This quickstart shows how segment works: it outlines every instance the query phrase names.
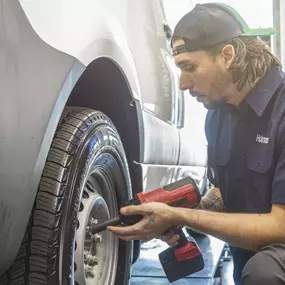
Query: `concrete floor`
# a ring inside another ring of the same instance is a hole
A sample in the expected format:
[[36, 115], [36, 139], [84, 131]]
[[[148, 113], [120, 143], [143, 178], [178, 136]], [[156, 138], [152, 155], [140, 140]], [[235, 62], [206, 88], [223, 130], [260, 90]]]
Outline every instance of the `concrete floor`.
[[165, 275], [158, 258], [158, 254], [168, 247], [167, 244], [157, 240], [153, 240], [144, 244], [143, 244], [139, 260], [133, 265], [130, 285], [167, 285], [167, 284], [184, 285], [234, 285], [232, 277], [232, 269], [233, 271], [232, 261], [225, 261], [223, 264], [222, 276], [223, 274], [222, 282], [220, 278], [213, 279], [214, 273], [216, 271], [219, 258], [225, 244], [219, 240], [209, 236], [199, 238], [195, 237], [196, 242], [198, 243], [204, 259], [205, 265], [203, 270], [172, 283], [169, 282]]

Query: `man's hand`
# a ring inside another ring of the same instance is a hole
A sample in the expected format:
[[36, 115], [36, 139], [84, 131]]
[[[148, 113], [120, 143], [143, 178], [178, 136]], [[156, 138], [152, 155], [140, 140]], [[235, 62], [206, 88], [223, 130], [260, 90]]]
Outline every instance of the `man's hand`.
[[[174, 232], [174, 228], [170, 229], [166, 232], [157, 237], [159, 239], [160, 239], [165, 242], [170, 246], [172, 247], [176, 246], [180, 238], [180, 236]], [[177, 228], [176, 226], [175, 228]]]
[[[197, 209], [210, 211], [217, 212], [223, 212], [224, 210], [224, 205], [221, 193], [219, 189], [220, 188], [211, 188], [207, 193], [207, 194], [202, 197], [201, 201], [197, 207]], [[170, 246], [174, 246], [176, 245], [178, 240], [179, 240], [179, 236], [175, 234], [172, 230], [171, 230], [166, 233], [160, 236], [159, 238], [165, 242]]]
[[150, 240], [154, 238], [159, 238], [169, 229], [177, 225], [176, 222], [178, 221], [177, 216], [177, 212], [174, 208], [162, 203], [147, 203], [142, 205], [136, 206], [130, 206], [122, 208], [120, 212], [124, 215], [143, 215], [143, 218], [136, 224], [131, 226], [121, 227], [115, 227], [111, 226], [107, 227], [108, 230], [117, 235], [124, 240]]

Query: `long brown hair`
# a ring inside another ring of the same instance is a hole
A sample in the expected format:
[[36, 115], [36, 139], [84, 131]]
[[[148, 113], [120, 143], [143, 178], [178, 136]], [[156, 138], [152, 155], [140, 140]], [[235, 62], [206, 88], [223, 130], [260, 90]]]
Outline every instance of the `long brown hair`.
[[236, 55], [231, 67], [233, 82], [237, 83], [237, 87], [240, 92], [247, 83], [252, 89], [260, 81], [273, 66], [281, 66], [281, 64], [277, 57], [270, 51], [270, 47], [262, 40], [256, 37], [238, 37], [231, 40], [207, 49], [206, 51], [211, 55], [216, 56], [222, 51], [223, 47], [230, 44], [235, 48]]

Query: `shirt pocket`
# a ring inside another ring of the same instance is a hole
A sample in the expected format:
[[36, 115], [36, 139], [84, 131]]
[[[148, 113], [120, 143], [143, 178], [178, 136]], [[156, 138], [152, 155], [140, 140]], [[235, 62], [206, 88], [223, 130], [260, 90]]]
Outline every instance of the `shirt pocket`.
[[252, 212], [269, 212], [271, 205], [271, 201], [273, 169], [273, 153], [268, 150], [262, 150], [253, 148], [247, 156], [248, 178], [249, 188], [247, 191], [248, 203]]
[[272, 170], [273, 162], [273, 154], [271, 151], [267, 150], [262, 150], [254, 148], [252, 149], [251, 149], [247, 156], [247, 165], [249, 169], [255, 173], [262, 174], [266, 174], [271, 168]]

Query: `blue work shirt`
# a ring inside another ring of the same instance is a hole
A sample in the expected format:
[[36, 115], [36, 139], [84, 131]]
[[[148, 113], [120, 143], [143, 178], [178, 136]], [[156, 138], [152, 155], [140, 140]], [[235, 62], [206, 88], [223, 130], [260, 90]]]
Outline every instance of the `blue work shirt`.
[[270, 212], [272, 204], [285, 204], [285, 89], [284, 72], [277, 66], [272, 69], [238, 107], [228, 104], [218, 109], [208, 111], [206, 119], [205, 130], [208, 143], [208, 176], [213, 185], [220, 189], [225, 206], [225, 212], [264, 213]]

